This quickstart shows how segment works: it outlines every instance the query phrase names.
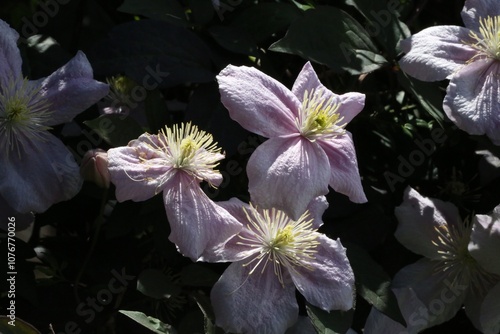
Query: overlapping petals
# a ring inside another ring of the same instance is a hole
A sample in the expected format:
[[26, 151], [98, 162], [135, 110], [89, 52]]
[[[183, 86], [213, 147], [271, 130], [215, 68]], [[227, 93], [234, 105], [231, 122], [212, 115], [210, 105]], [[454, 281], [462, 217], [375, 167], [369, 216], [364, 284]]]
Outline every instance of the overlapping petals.
[[448, 117], [461, 129], [473, 135], [479, 135], [486, 134], [495, 145], [500, 145], [500, 108], [500, 97], [499, 93], [500, 81], [498, 74], [500, 70], [500, 47], [498, 43], [498, 31], [500, 23], [500, 3], [492, 0], [467, 0], [462, 11], [462, 17], [466, 27], [450, 26], [438, 26], [425, 29], [401, 42], [401, 47], [406, 53], [399, 63], [402, 69], [415, 78], [426, 81], [449, 79], [450, 83], [443, 103], [443, 107]]
[[54, 203], [70, 199], [77, 194], [80, 189], [82, 182], [78, 167], [72, 155], [62, 142], [47, 131], [51, 126], [72, 120], [75, 116], [95, 103], [107, 94], [108, 86], [93, 79], [92, 69], [85, 55], [81, 51], [69, 62], [46, 79], [31, 81], [23, 78], [21, 71], [21, 57], [16, 45], [18, 34], [4, 22], [0, 20], [0, 147], [2, 151], [0, 162], [0, 193], [12, 208], [21, 213], [46, 211]]
[[[274, 79], [253, 68], [228, 66], [217, 76], [222, 102], [229, 111], [231, 117], [248, 130], [271, 139], [260, 146], [252, 156], [247, 166], [250, 193], [253, 198], [259, 198], [259, 204], [266, 208], [274, 207], [285, 211], [296, 220], [313, 198], [327, 193], [327, 183], [337, 191], [346, 195], [355, 202], [366, 202], [357, 166], [356, 156], [349, 133], [344, 129], [345, 125], [362, 110], [364, 103], [364, 94], [351, 93], [336, 95], [321, 84], [310, 63], [306, 63], [299, 75], [291, 91]], [[290, 203], [293, 197], [294, 204]]]
[[[332, 240], [318, 233], [315, 229], [322, 223], [305, 221], [311, 217], [320, 217], [326, 207], [323, 198], [318, 197], [308, 206], [313, 212], [309, 217], [301, 216], [300, 221], [293, 221], [278, 210], [259, 209], [234, 198], [219, 204], [242, 223], [244, 227], [241, 232], [226, 243], [218, 254], [227, 261], [234, 261], [214, 286], [211, 293], [217, 324], [227, 331], [242, 333], [282, 333], [296, 321], [298, 312], [294, 286], [299, 290], [308, 302], [324, 310], [348, 310], [353, 307], [354, 276], [343, 246], [339, 240]], [[272, 306], [275, 311], [269, 311]]]

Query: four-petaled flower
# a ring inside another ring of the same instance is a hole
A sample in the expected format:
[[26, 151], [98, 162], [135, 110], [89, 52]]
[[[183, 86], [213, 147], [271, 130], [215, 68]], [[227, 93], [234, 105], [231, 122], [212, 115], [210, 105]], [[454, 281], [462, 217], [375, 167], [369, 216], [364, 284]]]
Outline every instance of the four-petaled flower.
[[82, 183], [78, 166], [71, 153], [62, 142], [47, 131], [53, 126], [70, 121], [78, 114], [85, 110], [105, 96], [108, 92], [108, 85], [94, 80], [91, 66], [81, 51], [65, 65], [46, 78], [30, 81], [22, 76], [22, 62], [17, 43], [19, 34], [0, 19], [0, 194], [12, 209], [22, 213], [43, 212], [55, 203], [72, 198], [80, 190]]
[[365, 95], [359, 93], [335, 94], [322, 85], [309, 61], [303, 68], [290, 91], [278, 81], [264, 74], [255, 68], [228, 66], [217, 76], [222, 102], [229, 111], [231, 117], [246, 129], [269, 139], [257, 148], [248, 161], [247, 170], [249, 181], [249, 191], [252, 198], [259, 198], [259, 204], [264, 208], [277, 208], [285, 211], [294, 219], [298, 219], [313, 198], [328, 193], [328, 184], [336, 191], [346, 195], [354, 202], [367, 202], [361, 183], [353, 141], [350, 133], [344, 128], [364, 107]]
[[216, 324], [227, 331], [237, 333], [282, 333], [297, 321], [298, 307], [295, 295], [296, 287], [308, 302], [324, 310], [349, 310], [353, 305], [354, 276], [343, 246], [339, 240], [332, 240], [316, 231], [321, 223], [321, 216], [326, 207], [324, 197], [319, 197], [310, 204], [307, 211], [296, 220], [291, 219], [285, 212], [274, 208], [262, 209], [235, 199], [219, 204], [224, 207], [244, 225], [243, 230], [233, 238], [219, 251], [225, 260], [232, 262], [212, 289], [211, 298], [216, 318]]
[[[395, 213], [399, 223], [395, 235], [399, 242], [413, 252], [425, 256], [415, 263], [402, 268], [394, 277], [392, 285], [407, 324], [405, 328], [373, 308], [365, 326], [367, 334], [380, 333], [417, 333], [424, 329], [444, 322], [452, 318], [464, 303], [467, 316], [477, 328], [487, 333], [495, 333], [480, 323], [483, 310], [481, 306], [486, 295], [491, 288], [500, 281], [500, 276], [475, 259], [482, 256], [491, 260], [492, 252], [486, 248], [482, 248], [483, 240], [479, 243], [476, 254], [470, 252], [470, 242], [478, 232], [477, 215], [470, 224], [461, 220], [458, 210], [453, 204], [424, 197], [412, 188], [407, 188], [403, 203], [396, 209]], [[487, 234], [482, 233], [480, 238], [487, 238]], [[470, 231], [475, 231], [472, 237]]]
[[496, 146], [500, 144], [500, 2], [496, 0], [467, 0], [462, 11], [462, 18], [466, 27], [452, 26], [436, 26], [425, 29], [401, 42], [401, 48], [407, 53], [399, 62], [402, 69], [415, 78], [426, 81], [450, 80], [443, 106], [444, 110], [449, 118], [461, 129], [473, 135], [486, 134]]
[[188, 123], [159, 131], [158, 135], [143, 134], [136, 140], [129, 142], [128, 146], [115, 148], [108, 150], [108, 166], [112, 181], [116, 186], [116, 197], [118, 201], [132, 200], [137, 201], [144, 201], [163, 191], [165, 208], [171, 229], [170, 240], [175, 243], [181, 253], [193, 260], [209, 260], [211, 252], [238, 232], [243, 227], [234, 218], [210, 199], [202, 190], [199, 184], [204, 181], [213, 186], [218, 186], [222, 181], [222, 175], [214, 169], [224, 157], [211, 135]]

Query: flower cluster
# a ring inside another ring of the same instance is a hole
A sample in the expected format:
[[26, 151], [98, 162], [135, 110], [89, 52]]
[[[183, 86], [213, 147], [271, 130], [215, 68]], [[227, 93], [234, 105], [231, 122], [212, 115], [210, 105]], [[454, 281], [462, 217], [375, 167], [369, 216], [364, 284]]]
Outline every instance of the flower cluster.
[[299, 290], [308, 302], [325, 310], [348, 310], [353, 307], [354, 277], [344, 248], [339, 240], [332, 240], [316, 231], [322, 224], [321, 217], [328, 205], [324, 196], [328, 191], [328, 185], [357, 202], [365, 202], [366, 198], [362, 189], [352, 137], [344, 127], [364, 107], [364, 95], [357, 93], [336, 95], [321, 84], [310, 63], [306, 63], [291, 92], [277, 81], [254, 68], [227, 66], [217, 77], [223, 102], [233, 119], [250, 131], [270, 138], [253, 153], [247, 165], [251, 202], [247, 204], [235, 198], [225, 202], [214, 202], [200, 189], [200, 182], [204, 181], [215, 188], [222, 183], [222, 175], [215, 168], [224, 156], [211, 136], [190, 123], [165, 128], [156, 135], [146, 133], [126, 146], [108, 150], [108, 167], [118, 201], [132, 200], [142, 201], [162, 192], [167, 216], [171, 229], [170, 239], [182, 254], [195, 261], [232, 262], [212, 290], [211, 297], [217, 324], [227, 331], [258, 333], [283, 333], [298, 321], [298, 305], [295, 299], [295, 287]]

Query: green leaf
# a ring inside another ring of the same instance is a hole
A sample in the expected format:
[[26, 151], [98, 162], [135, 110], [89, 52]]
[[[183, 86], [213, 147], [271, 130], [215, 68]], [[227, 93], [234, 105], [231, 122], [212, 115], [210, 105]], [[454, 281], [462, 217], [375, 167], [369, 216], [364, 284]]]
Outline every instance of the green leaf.
[[214, 15], [214, 6], [211, 1], [203, 0], [189, 0], [189, 6], [191, 9], [194, 21], [198, 24], [205, 24], [209, 23], [212, 19]]
[[291, 23], [302, 16], [302, 12], [292, 5], [284, 3], [259, 3], [259, 4], [249, 7], [237, 14], [231, 24], [230, 26], [246, 32], [257, 44], [264, 42], [275, 34], [284, 31], [289, 27]]
[[118, 7], [118, 11], [131, 14], [144, 16], [148, 18], [168, 21], [173, 23], [182, 24], [186, 21], [185, 13], [183, 8], [177, 0], [171, 0], [167, 1], [159, 0], [126, 0]]
[[12, 319], [7, 316], [0, 316], [0, 333], [5, 334], [41, 334], [38, 330], [30, 324], [24, 321], [18, 317]]
[[224, 332], [223, 330], [215, 325], [215, 316], [211, 305], [210, 300], [206, 295], [199, 292], [194, 292], [190, 295], [193, 297], [202, 313], [203, 313], [205, 334], [223, 334]]
[[382, 45], [389, 56], [394, 57], [400, 52], [398, 45], [400, 40], [410, 36], [410, 31], [406, 25], [399, 20], [399, 12], [403, 5], [400, 0], [345, 0], [346, 4], [353, 6], [364, 16], [367, 21], [365, 28], [369, 35], [376, 39]]
[[149, 297], [157, 299], [164, 299], [179, 295], [181, 288], [175, 284], [171, 278], [160, 271], [155, 269], [144, 269], [140, 274], [138, 278], [137, 285], [137, 290]]
[[387, 63], [386, 59], [379, 54], [377, 49], [362, 26], [348, 14], [337, 8], [322, 6], [306, 11], [303, 17], [296, 20], [291, 24], [284, 38], [271, 45], [269, 49], [273, 51], [294, 54], [325, 65], [338, 72], [347, 71], [352, 74], [358, 74], [370, 72], [379, 68]]
[[412, 95], [417, 101], [437, 122], [441, 126], [443, 125], [444, 115], [442, 112], [443, 94], [439, 88], [439, 84], [435, 82], [425, 82], [409, 77], [403, 71], [399, 71], [397, 76], [399, 82], [405, 90], [412, 94]]
[[405, 326], [406, 323], [399, 307], [396, 297], [390, 288], [391, 282], [390, 278], [385, 272], [380, 265], [373, 261], [367, 252], [358, 246], [350, 243], [346, 245], [347, 250], [347, 254], [352, 268], [354, 272], [356, 285], [357, 293], [370, 304], [374, 306], [375, 308], [389, 317]]
[[124, 310], [119, 310], [119, 312], [130, 318], [148, 329], [155, 333], [160, 334], [176, 334], [176, 331], [169, 325], [164, 323], [157, 319], [153, 317], [148, 316], [141, 312]]
[[191, 30], [164, 21], [154, 20], [129, 21], [115, 27], [110, 31], [107, 38], [100, 42], [87, 54], [97, 75], [110, 76], [123, 73], [148, 90], [156, 88], [166, 88], [186, 83], [213, 82], [215, 75], [213, 71], [212, 54], [205, 42]]
[[209, 33], [220, 46], [231, 52], [254, 56], [258, 56], [257, 47], [256, 43], [250, 39], [248, 35], [242, 30], [233, 27], [223, 26], [213, 26], [208, 29]]
[[307, 313], [314, 327], [318, 333], [323, 334], [344, 334], [348, 331], [351, 326], [353, 318], [354, 311], [353, 309], [346, 311], [335, 311], [327, 312], [309, 304], [306, 307]]
[[145, 100], [145, 111], [151, 133], [157, 133], [157, 131], [163, 128], [167, 124], [169, 120], [169, 116], [167, 106], [163, 97], [161, 93], [158, 89], [154, 89], [156, 90], [149, 91]]
[[95, 119], [83, 122], [87, 126], [97, 133], [101, 138], [109, 144], [114, 147], [127, 145], [130, 140], [138, 138], [144, 131], [138, 123], [130, 117], [124, 115], [112, 114], [107, 115], [102, 115]]

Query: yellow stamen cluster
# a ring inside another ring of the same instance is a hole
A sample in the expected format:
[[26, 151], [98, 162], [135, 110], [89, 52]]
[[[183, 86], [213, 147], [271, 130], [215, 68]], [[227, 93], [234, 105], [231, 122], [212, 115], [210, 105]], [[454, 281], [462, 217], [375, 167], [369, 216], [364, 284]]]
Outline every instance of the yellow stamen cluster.
[[346, 124], [342, 124], [343, 118], [338, 112], [339, 106], [336, 102], [333, 95], [328, 101], [324, 97], [324, 89], [316, 90], [312, 89], [309, 93], [306, 89], [303, 98], [301, 108], [299, 112], [299, 116], [296, 120], [297, 126], [303, 136], [314, 142], [317, 138], [327, 138], [336, 136], [345, 133], [344, 128]]
[[[189, 122], [160, 130], [157, 135], [145, 134], [147, 140], [142, 142], [147, 148], [147, 151], [140, 145], [136, 146], [135, 149], [140, 162], [149, 168], [174, 169], [181, 170], [195, 177], [200, 180], [206, 180], [211, 186], [216, 187], [205, 176], [211, 174], [219, 174], [215, 169], [224, 157], [221, 150], [213, 140], [212, 135], [200, 130]], [[166, 172], [162, 177], [159, 183], [157, 191], [161, 191], [164, 183], [170, 178], [170, 174]], [[150, 177], [144, 177], [135, 181], [151, 181]]]
[[250, 274], [254, 273], [257, 268], [261, 267], [261, 273], [263, 273], [269, 263], [272, 263], [274, 272], [277, 276], [280, 283], [284, 286], [283, 273], [283, 267], [289, 270], [295, 270], [295, 267], [302, 267], [312, 271], [313, 269], [309, 262], [315, 258], [316, 249], [319, 244], [317, 240], [318, 234], [312, 226], [312, 219], [308, 219], [309, 213], [305, 213], [296, 221], [291, 220], [284, 212], [276, 209], [264, 210], [260, 211], [251, 205], [250, 210], [243, 209], [250, 224], [251, 236], [246, 236], [238, 235], [241, 240], [239, 244], [249, 247], [255, 250], [255, 254], [244, 266], [253, 265]]
[[476, 41], [471, 45], [478, 50], [483, 54], [491, 58], [495, 59], [500, 60], [500, 16], [495, 16], [493, 17], [489, 16], [485, 18], [480, 18], [479, 35], [475, 32], [470, 32], [470, 36]]
[[438, 253], [440, 256], [439, 263], [436, 268], [440, 272], [450, 271], [450, 277], [454, 277], [452, 284], [471, 284], [476, 290], [480, 291], [485, 289], [485, 283], [492, 278], [492, 275], [486, 272], [469, 253], [468, 246], [470, 240], [471, 226], [467, 222], [463, 224], [453, 225], [445, 224], [433, 227], [436, 232], [436, 239], [431, 241], [438, 249]]
[[49, 120], [51, 115], [50, 108], [50, 103], [39, 95], [39, 89], [35, 89], [31, 87], [27, 79], [22, 79], [16, 80], [10, 80], [6, 87], [1, 87], [0, 92], [0, 134], [2, 151], [8, 155], [15, 150], [19, 156], [22, 154], [24, 144], [26, 140], [44, 141], [43, 132], [49, 129], [45, 124]]

